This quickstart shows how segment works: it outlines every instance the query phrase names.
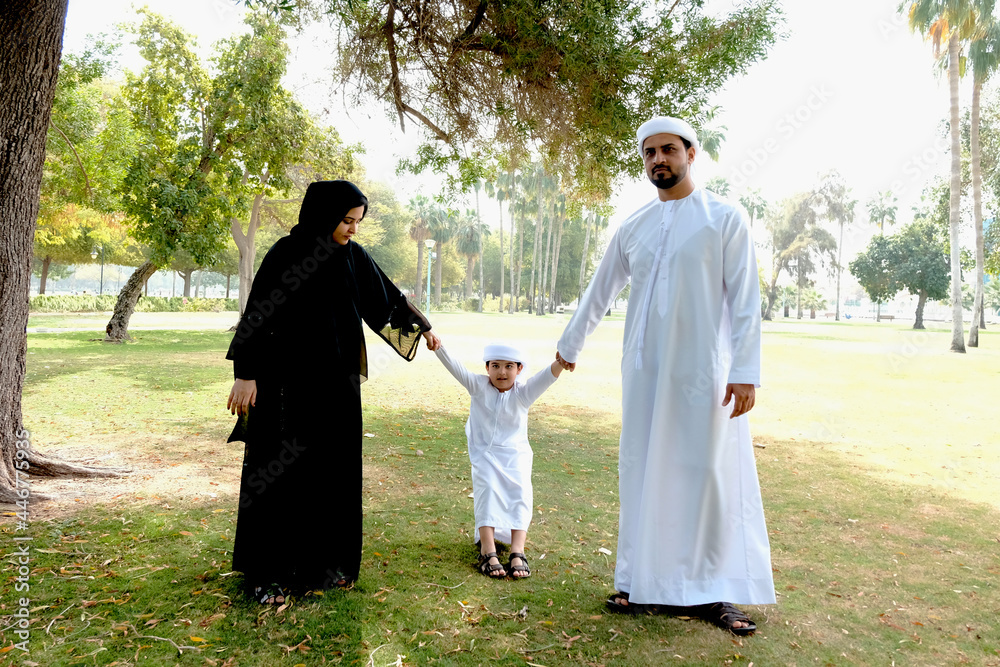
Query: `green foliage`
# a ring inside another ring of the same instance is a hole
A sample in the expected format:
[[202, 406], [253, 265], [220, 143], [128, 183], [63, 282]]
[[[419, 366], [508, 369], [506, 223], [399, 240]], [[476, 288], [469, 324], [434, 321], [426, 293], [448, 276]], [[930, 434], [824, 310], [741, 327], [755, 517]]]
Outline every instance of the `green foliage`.
[[[111, 294], [102, 295], [40, 295], [31, 297], [29, 303], [29, 311], [42, 313], [65, 312], [107, 312], [113, 310], [118, 296]], [[211, 312], [238, 311], [239, 303], [237, 299], [172, 297], [142, 296], [134, 309], [138, 312]]]
[[210, 69], [197, 58], [191, 38], [170, 21], [142, 9], [143, 21], [138, 29], [136, 43], [147, 65], [139, 75], [129, 74], [124, 93], [136, 127], [142, 127], [141, 143], [128, 167], [122, 190], [122, 201], [136, 238], [150, 247], [152, 262], [163, 266], [182, 248], [200, 265], [212, 264], [222, 249], [231, 218], [246, 213], [249, 195], [263, 187], [260, 175], [270, 170], [277, 184], [284, 176], [285, 162], [303, 147], [287, 145], [287, 138], [299, 136], [290, 125], [304, 124], [303, 115], [279, 82], [285, 71], [287, 51], [282, 27], [265, 16], [252, 14], [247, 17], [249, 32], [219, 41]]
[[488, 164], [501, 163], [504, 171], [524, 163], [532, 153], [539, 153], [549, 169], [574, 185], [569, 196], [584, 202], [605, 202], [614, 179], [623, 172], [641, 174], [641, 163], [634, 146], [634, 128], [654, 114], [683, 115], [698, 124], [711, 118], [710, 98], [731, 78], [764, 58], [779, 36], [780, 8], [775, 0], [754, 0], [719, 18], [703, 12], [701, 1], [650, 4], [636, 0], [587, 0], [581, 3], [516, 0], [457, 6], [413, 0], [319, 0], [342, 30], [339, 44], [342, 82], [353, 89], [355, 100], [383, 99], [405, 131], [407, 120], [421, 125], [428, 140], [419, 150], [417, 159], [403, 168], [449, 173], [453, 183], [466, 190], [486, 175]]
[[893, 269], [896, 258], [896, 246], [891, 238], [880, 235], [872, 238], [866, 250], [849, 263], [849, 270], [873, 302], [882, 303], [890, 301], [900, 288], [893, 276]]
[[899, 290], [906, 289], [911, 294], [938, 300], [949, 298], [950, 270], [946, 248], [939, 229], [932, 221], [918, 220], [904, 228], [897, 235], [873, 237], [867, 249], [849, 264], [849, 269], [872, 300], [878, 302], [888, 302]]

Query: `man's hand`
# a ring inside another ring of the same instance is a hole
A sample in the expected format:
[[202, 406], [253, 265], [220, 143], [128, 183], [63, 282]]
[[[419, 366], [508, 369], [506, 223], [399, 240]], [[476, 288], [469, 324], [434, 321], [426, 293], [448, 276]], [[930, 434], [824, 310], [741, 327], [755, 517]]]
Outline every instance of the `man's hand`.
[[576, 362], [571, 363], [564, 360], [558, 351], [556, 353], [556, 360], [562, 368], [571, 372], [575, 371]]
[[439, 349], [441, 345], [441, 340], [431, 331], [422, 332], [422, 336], [426, 339], [427, 348], [432, 351], [435, 351]]
[[731, 398], [734, 399], [734, 404], [733, 411], [730, 416], [731, 419], [747, 413], [754, 407], [755, 401], [755, 388], [753, 384], [739, 384], [729, 383], [727, 385], [725, 399], [722, 405], [727, 406]]
[[255, 380], [250, 380], [236, 379], [230, 393], [227, 403], [227, 409], [230, 409], [232, 414], [246, 415], [249, 410], [249, 406], [255, 406], [257, 393], [257, 389]]

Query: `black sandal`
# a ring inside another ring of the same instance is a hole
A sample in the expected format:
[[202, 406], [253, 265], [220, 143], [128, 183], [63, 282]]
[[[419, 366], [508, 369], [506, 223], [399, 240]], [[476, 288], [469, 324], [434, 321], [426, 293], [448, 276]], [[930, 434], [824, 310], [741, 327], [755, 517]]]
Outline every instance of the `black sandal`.
[[[477, 566], [480, 573], [492, 579], [501, 579], [505, 577], [506, 573], [503, 566], [504, 565], [500, 564], [496, 551], [485, 554], [480, 554]], [[497, 563], [489, 563], [492, 558], [497, 558]]]
[[606, 601], [606, 606], [609, 611], [613, 613], [627, 614], [631, 615], [637, 613], [636, 605], [628, 604], [623, 604], [622, 602], [628, 603], [629, 599], [629, 593], [619, 592], [609, 597]]
[[[525, 553], [511, 552], [508, 563], [508, 572], [513, 579], [525, 579], [531, 576], [531, 572]], [[512, 561], [515, 557], [521, 560], [521, 565], [514, 565]], [[524, 573], [519, 576], [514, 576], [514, 572]]]
[[[284, 590], [276, 584], [271, 584], [268, 586], [258, 586], [253, 588], [250, 595], [261, 604], [266, 605], [284, 604], [287, 600], [288, 596]], [[277, 600], [278, 596], [282, 598], [280, 602]]]
[[[743, 612], [730, 603], [726, 602], [718, 602], [709, 604], [699, 605], [690, 608], [690, 615], [703, 619], [738, 636], [747, 636], [753, 634], [757, 629], [755, 623]], [[734, 627], [735, 622], [743, 622], [749, 625], [741, 627]]]

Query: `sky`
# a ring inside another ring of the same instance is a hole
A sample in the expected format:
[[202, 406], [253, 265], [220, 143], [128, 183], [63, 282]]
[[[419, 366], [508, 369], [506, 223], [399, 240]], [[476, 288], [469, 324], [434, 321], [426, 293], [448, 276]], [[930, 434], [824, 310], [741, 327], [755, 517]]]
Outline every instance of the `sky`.
[[[911, 33], [897, 10], [899, 0], [845, 0], [822, 3], [811, 0], [783, 0], [785, 38], [777, 43], [766, 60], [750, 67], [747, 73], [730, 81], [714, 101], [721, 108], [715, 122], [727, 129], [718, 164], [701, 154], [696, 160], [694, 174], [700, 184], [717, 175], [728, 178], [736, 194], [755, 187], [770, 203], [812, 188], [823, 174], [834, 169], [844, 176], [863, 213], [865, 202], [878, 192], [891, 189], [899, 199], [899, 221], [907, 223], [924, 187], [934, 175], [948, 172], [948, 144], [942, 133], [948, 110], [947, 79], [934, 71], [931, 43]], [[405, 135], [381, 107], [345, 109], [343, 98], [332, 82], [333, 49], [328, 28], [312, 27], [303, 35], [290, 37], [292, 58], [285, 84], [311, 111], [337, 128], [345, 142], [362, 142], [368, 151], [363, 158], [368, 174], [392, 184], [402, 202], [419, 193], [435, 194], [439, 184], [430, 176], [397, 176], [393, 170], [398, 159], [412, 154], [420, 139], [411, 123]], [[242, 8], [227, 0], [149, 0], [149, 8], [168, 17], [199, 38], [199, 46], [206, 55], [212, 43], [241, 29]], [[81, 50], [86, 34], [112, 30], [114, 24], [134, 19], [134, 5], [130, 0], [70, 0], [63, 50]], [[614, 187], [612, 228], [656, 194], [649, 182], [626, 179]], [[860, 225], [844, 248], [863, 246], [869, 228]], [[722, 13], [736, 5], [734, 0], [708, 0], [707, 10]], [[123, 66], [138, 70], [143, 62], [134, 54], [125, 54]], [[968, 104], [972, 84], [963, 80], [963, 104]]]

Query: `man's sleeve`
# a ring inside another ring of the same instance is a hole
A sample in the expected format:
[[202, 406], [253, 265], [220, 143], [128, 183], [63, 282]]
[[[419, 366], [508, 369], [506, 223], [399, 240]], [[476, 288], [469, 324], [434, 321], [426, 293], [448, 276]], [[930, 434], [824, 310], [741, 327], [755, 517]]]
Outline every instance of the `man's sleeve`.
[[751, 384], [760, 387], [761, 353], [761, 307], [759, 278], [753, 242], [745, 219], [741, 212], [735, 212], [727, 222], [724, 234], [723, 263], [724, 285], [731, 321], [732, 362], [728, 382], [735, 384]]
[[557, 349], [564, 360], [570, 363], [575, 363], [584, 345], [585, 338], [593, 332], [615, 298], [629, 281], [630, 271], [627, 259], [623, 250], [623, 233], [621, 227], [614, 235], [604, 256], [588, 287], [580, 299], [579, 305], [566, 327], [557, 345]]

